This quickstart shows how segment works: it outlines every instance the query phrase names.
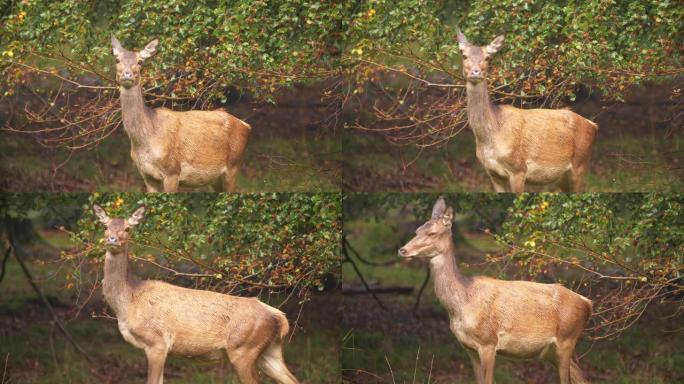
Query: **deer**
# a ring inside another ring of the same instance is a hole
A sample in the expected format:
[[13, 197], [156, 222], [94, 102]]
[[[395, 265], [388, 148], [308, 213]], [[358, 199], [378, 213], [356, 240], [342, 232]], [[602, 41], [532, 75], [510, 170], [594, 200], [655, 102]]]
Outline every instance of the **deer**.
[[496, 36], [487, 46], [478, 46], [470, 43], [459, 29], [456, 36], [463, 60], [462, 73], [466, 81], [466, 91], [468, 123], [474, 133], [476, 144], [476, 156], [488, 175], [496, 192], [524, 192], [526, 184], [540, 186], [558, 185], [563, 192], [581, 192], [584, 188], [584, 177], [589, 167], [592, 149], [598, 130], [597, 124], [568, 109], [521, 109], [508, 105], [495, 105], [490, 100], [487, 83], [488, 63], [491, 57], [503, 47], [504, 35]]
[[131, 157], [143, 179], [148, 192], [176, 192], [179, 186], [195, 188], [209, 186], [214, 190], [230, 192], [235, 190], [237, 178], [251, 129], [250, 125], [221, 109], [209, 111], [195, 110], [181, 112], [163, 108], [150, 108], [146, 106], [141, 86], [141, 69], [143, 62], [153, 56], [157, 51], [159, 44], [158, 39], [151, 40], [141, 51], [131, 51], [124, 49], [116, 37], [112, 35], [111, 42], [116, 63], [116, 80], [119, 86], [123, 127], [131, 142]]
[[284, 313], [254, 298], [233, 296], [211, 291], [185, 288], [157, 280], [139, 280], [129, 273], [129, 262], [128, 247], [130, 230], [144, 219], [145, 206], [138, 207], [129, 218], [110, 218], [102, 207], [96, 204], [92, 207], [96, 216], [104, 226], [104, 244], [106, 248], [104, 267], [103, 293], [105, 300], [115, 313], [119, 330], [125, 341], [144, 351], [147, 359], [147, 384], [162, 384], [165, 361], [168, 353], [211, 360], [220, 359], [224, 351], [242, 384], [258, 384], [257, 368], [280, 384], [297, 384], [297, 379], [287, 368], [283, 355], [283, 343], [289, 332], [289, 323]]
[[436, 296], [448, 312], [451, 331], [469, 355], [478, 384], [493, 384], [493, 374], [496, 354], [519, 358], [540, 358], [556, 364], [561, 384], [582, 384], [587, 383], [574, 357], [575, 346], [592, 311], [592, 301], [559, 284], [546, 284], [524, 281], [506, 281], [483, 276], [465, 276], [458, 268], [452, 232], [453, 208], [447, 207], [443, 198], [439, 198], [433, 207], [431, 218], [417, 229], [413, 238], [397, 251], [401, 259], [428, 259], [431, 273], [434, 278], [434, 289]]

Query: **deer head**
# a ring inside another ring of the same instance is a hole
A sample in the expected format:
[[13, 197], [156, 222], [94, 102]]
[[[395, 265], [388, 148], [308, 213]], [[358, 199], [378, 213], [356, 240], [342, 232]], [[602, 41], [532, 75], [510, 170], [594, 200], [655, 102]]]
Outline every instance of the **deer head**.
[[458, 29], [457, 36], [459, 47], [463, 56], [463, 75], [469, 83], [478, 83], [484, 79], [487, 75], [488, 62], [491, 56], [498, 51], [502, 47], [504, 39], [504, 35], [499, 35], [486, 46], [477, 46], [468, 42], [464, 34]]
[[141, 206], [135, 210], [131, 216], [127, 219], [119, 218], [110, 218], [103, 209], [99, 205], [95, 204], [93, 207], [95, 214], [101, 223], [105, 225], [105, 245], [108, 250], [115, 252], [120, 250], [129, 241], [129, 230], [140, 222], [144, 216], [145, 206]]
[[136, 52], [124, 49], [116, 38], [113, 35], [111, 39], [113, 52], [117, 62], [116, 67], [116, 78], [118, 83], [125, 88], [129, 88], [140, 83], [140, 72], [142, 64], [144, 60], [151, 57], [157, 52], [158, 44], [158, 39], [154, 39], [141, 50]]
[[453, 211], [452, 207], [447, 207], [444, 199], [440, 197], [433, 207], [431, 219], [417, 229], [415, 237], [411, 240], [399, 250], [399, 257], [406, 258], [430, 258], [435, 257], [446, 252], [451, 240], [451, 229], [453, 217]]

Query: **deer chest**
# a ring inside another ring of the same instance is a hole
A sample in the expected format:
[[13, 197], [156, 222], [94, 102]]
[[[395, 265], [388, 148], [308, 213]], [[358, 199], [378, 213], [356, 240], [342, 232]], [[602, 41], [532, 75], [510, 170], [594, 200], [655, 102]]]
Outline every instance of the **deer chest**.
[[131, 155], [135, 163], [141, 174], [145, 175], [146, 177], [158, 180], [163, 180], [165, 172], [162, 166], [163, 158], [163, 154], [157, 153], [152, 149], [148, 148], [144, 149], [134, 149], [131, 151]]
[[508, 170], [510, 167], [507, 160], [511, 151], [495, 144], [491, 144], [477, 147], [477, 155], [478, 159], [489, 173], [492, 173], [502, 177], [508, 177], [510, 172]]
[[120, 332], [125, 340], [129, 343], [138, 348], [144, 349], [144, 345], [138, 340], [136, 338], [130, 330], [129, 325], [127, 321], [123, 319], [118, 319], [118, 327]]
[[478, 347], [481, 343], [478, 337], [476, 330], [472, 328], [462, 320], [452, 319], [450, 323], [450, 328], [452, 332], [456, 337], [462, 345], [472, 349], [478, 349]]

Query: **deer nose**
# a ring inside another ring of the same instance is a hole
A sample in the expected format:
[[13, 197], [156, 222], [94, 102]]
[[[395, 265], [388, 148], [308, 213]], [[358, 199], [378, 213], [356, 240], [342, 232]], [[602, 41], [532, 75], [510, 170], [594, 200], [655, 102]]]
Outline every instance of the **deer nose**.
[[406, 249], [404, 248], [400, 248], [398, 252], [399, 257], [406, 257], [407, 253], [408, 253]]
[[481, 72], [479, 68], [475, 68], [471, 70], [471, 74], [474, 76], [478, 76], [482, 73]]
[[118, 238], [115, 236], [110, 236], [107, 238], [107, 242], [110, 244], [116, 244], [118, 242]]
[[126, 80], [130, 79], [132, 78], [132, 74], [131, 71], [127, 70], [124, 70], [122, 74], [122, 78]]

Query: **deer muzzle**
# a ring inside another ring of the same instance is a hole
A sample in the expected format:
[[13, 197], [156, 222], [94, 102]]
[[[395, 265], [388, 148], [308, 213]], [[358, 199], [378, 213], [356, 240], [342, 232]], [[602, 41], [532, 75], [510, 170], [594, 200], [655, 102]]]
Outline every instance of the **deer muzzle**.
[[413, 256], [409, 255], [409, 251], [404, 247], [403, 247], [398, 250], [398, 255], [400, 258], [409, 259]]

